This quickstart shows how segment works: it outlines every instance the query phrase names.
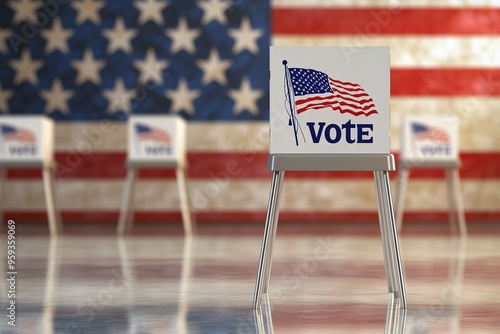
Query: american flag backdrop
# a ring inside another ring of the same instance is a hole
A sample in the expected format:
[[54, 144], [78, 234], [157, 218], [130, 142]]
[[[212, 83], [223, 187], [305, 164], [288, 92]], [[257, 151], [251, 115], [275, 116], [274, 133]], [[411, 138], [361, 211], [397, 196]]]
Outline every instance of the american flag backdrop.
[[[274, 0], [177, 0], [72, 0], [9, 0], [0, 3], [0, 112], [6, 114], [46, 114], [56, 120], [56, 158], [60, 167], [55, 191], [58, 205], [66, 219], [117, 220], [125, 174], [126, 120], [129, 114], [179, 113], [189, 121], [188, 132], [189, 187], [193, 208], [198, 219], [235, 220], [250, 218], [262, 219], [265, 215], [271, 175], [266, 169], [268, 146], [268, 45], [350, 45], [353, 57], [357, 46], [387, 45], [391, 47], [391, 147], [396, 156], [399, 150], [399, 126], [403, 116], [453, 114], [461, 117], [460, 140], [462, 167], [461, 172], [466, 214], [469, 219], [500, 220], [500, 118], [495, 117], [500, 105], [500, 4], [488, 0], [398, 1], [376, 0], [370, 1]], [[288, 172], [286, 176], [280, 216], [303, 220], [340, 220], [377, 219], [376, 202], [371, 173]], [[140, 173], [134, 202], [137, 218], [142, 219], [180, 217], [173, 171], [145, 170]], [[441, 170], [421, 170], [411, 174], [406, 207], [410, 217], [445, 218], [447, 209], [446, 189]], [[43, 189], [38, 171], [10, 170], [2, 203], [6, 211], [19, 216], [44, 218]]]

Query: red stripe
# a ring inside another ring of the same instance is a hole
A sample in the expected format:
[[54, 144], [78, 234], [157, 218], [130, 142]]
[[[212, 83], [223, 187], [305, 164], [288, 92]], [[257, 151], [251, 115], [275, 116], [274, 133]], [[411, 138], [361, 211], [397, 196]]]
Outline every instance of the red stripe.
[[359, 38], [353, 40], [353, 45], [364, 45], [363, 41], [366, 37], [361, 35], [393, 34], [402, 35], [408, 34], [419, 35], [494, 35], [500, 33], [500, 9], [496, 8], [427, 8], [423, 9], [415, 8], [395, 9], [398, 7], [386, 8], [364, 8], [360, 9], [338, 8], [299, 8], [277, 8], [272, 11], [272, 34], [295, 35], [359, 34]]
[[332, 104], [336, 104], [336, 100], [333, 95], [326, 97], [321, 97], [315, 96], [317, 97], [303, 98], [297, 98], [295, 102], [298, 108], [297, 113], [299, 114], [310, 109], [320, 109], [330, 107], [335, 110], [340, 108], [334, 108]]
[[500, 96], [500, 69], [485, 69], [477, 68], [469, 69], [461, 68], [439, 69], [427, 69], [423, 68], [403, 69], [391, 69], [391, 96], [494, 96]]
[[[214, 179], [218, 180], [232, 178], [238, 179], [259, 178], [270, 178], [271, 174], [267, 169], [268, 154], [263, 152], [255, 153], [243, 153], [230, 152], [226, 153], [192, 153], [188, 154], [189, 167], [188, 176], [193, 179]], [[126, 170], [124, 166], [126, 153], [95, 153], [81, 158], [80, 164], [69, 164], [75, 161], [72, 154], [58, 153], [56, 157], [60, 167], [57, 174], [58, 178], [63, 179], [93, 178], [122, 179], [126, 176]], [[465, 152], [461, 154], [462, 166], [460, 174], [463, 179], [500, 179], [500, 152], [484, 153], [469, 153]], [[372, 172], [323, 172], [310, 171], [306, 172], [286, 172], [286, 178], [305, 179], [364, 179], [373, 177]], [[417, 169], [411, 171], [411, 178], [437, 179], [445, 177], [442, 169]], [[142, 169], [139, 173], [140, 178], [172, 178], [176, 175], [173, 170], [157, 169]], [[10, 169], [7, 177], [16, 179], [31, 178], [38, 178], [42, 175], [39, 170], [21, 169]], [[396, 172], [391, 172], [392, 177], [396, 177]]]
[[[282, 211], [279, 215], [280, 221], [295, 222], [309, 222], [336, 223], [340, 224], [353, 221], [362, 222], [378, 222], [378, 214], [376, 211], [370, 212], [351, 212], [347, 211], [339, 212], [294, 212]], [[266, 213], [263, 211], [239, 212], [224, 211], [222, 212], [202, 212], [194, 213], [197, 222], [217, 223], [232, 222], [230, 223], [257, 222], [265, 222], [265, 217]], [[113, 223], [118, 221], [119, 211], [63, 211], [61, 214], [62, 220], [69, 223], [83, 221], [92, 222], [109, 222]], [[180, 222], [182, 219], [180, 212], [164, 212], [136, 211], [133, 218], [137, 222]], [[417, 212], [407, 211], [404, 215], [405, 221], [442, 222], [448, 224], [448, 212], [437, 211], [427, 212]], [[9, 219], [13, 219], [17, 222], [33, 222], [38, 221], [43, 222], [47, 222], [47, 215], [45, 211], [34, 211], [30, 212], [22, 211], [12, 211], [6, 210], [4, 213], [4, 220]], [[466, 211], [466, 219], [468, 223], [490, 222], [494, 223], [500, 221], [500, 211], [486, 212], [482, 212]]]

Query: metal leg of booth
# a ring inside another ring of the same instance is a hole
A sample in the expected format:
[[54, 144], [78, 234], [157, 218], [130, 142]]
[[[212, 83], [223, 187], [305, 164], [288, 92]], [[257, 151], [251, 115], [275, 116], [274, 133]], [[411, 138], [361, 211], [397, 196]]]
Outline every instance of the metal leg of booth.
[[458, 219], [458, 227], [460, 235], [464, 236], [467, 235], [467, 229], [464, 210], [463, 202], [463, 198], [461, 189], [460, 182], [459, 172], [457, 168], [448, 168], [446, 171], [446, 176], [448, 192], [449, 211], [450, 223], [452, 229], [456, 230], [457, 221]]
[[196, 229], [196, 224], [194, 218], [191, 214], [187, 185], [185, 173], [185, 169], [178, 167], [176, 170], [176, 176], [180, 203], [180, 207], [183, 223], [185, 235], [189, 236], [193, 234]]
[[379, 215], [379, 220], [384, 253], [385, 266], [388, 284], [389, 292], [394, 294], [394, 298], [400, 298], [402, 308], [406, 308], [406, 294], [403, 270], [395, 221], [388, 173], [387, 171], [374, 171], [374, 175]]
[[52, 175], [53, 171], [51, 167], [44, 167], [42, 169], [44, 190], [46, 206], [49, 227], [50, 233], [53, 236], [58, 234], [58, 225], [59, 225], [58, 221], [54, 202], [53, 185]]
[[119, 218], [117, 234], [122, 234], [130, 229], [133, 223], [133, 218], [132, 220], [133, 212], [133, 200], [132, 202], [133, 195], [133, 191], [136, 175], [136, 168], [129, 168], [127, 172], [127, 178], [125, 182], [124, 189], [122, 195], [122, 200]]
[[[388, 286], [388, 290], [400, 301], [401, 308], [406, 308], [406, 297], [404, 277], [394, 214], [389, 179], [387, 171], [374, 171], [374, 176], [377, 198], [381, 233]], [[261, 249], [256, 284], [254, 293], [253, 306], [254, 309], [260, 309], [263, 298], [268, 298], [268, 289], [271, 272], [273, 244], [275, 239], [278, 221], [280, 197], [282, 190], [284, 175], [284, 171], [274, 171], [273, 174]]]
[[405, 204], [406, 192], [408, 182], [409, 174], [409, 170], [404, 167], [400, 167], [398, 174], [398, 180], [396, 198], [396, 224], [398, 233], [401, 233], [403, 221], [404, 208]]
[[[60, 234], [63, 230], [63, 223], [60, 210], [58, 209], [57, 202], [55, 199], [55, 195], [53, 195], [54, 197], [54, 202], [53, 200], [54, 206], [55, 220], [59, 232]], [[51, 185], [53, 194], [55, 194], [55, 188], [56, 168], [52, 167], [50, 172], [51, 180]]]
[[383, 185], [383, 180], [379, 177], [381, 176], [374, 171], [375, 188], [378, 208], [379, 222], [384, 259], [386, 274], [388, 289], [390, 293], [394, 293], [396, 290], [396, 277], [394, 274], [394, 270], [395, 270], [390, 240], [391, 236], [387, 222], [389, 218], [389, 215], [385, 201], [386, 197]]
[[260, 255], [259, 264], [253, 302], [253, 308], [255, 309], [260, 308], [263, 294], [267, 295], [272, 263], [272, 253], [274, 241], [276, 234], [278, 220], [280, 199], [285, 171], [273, 171], [271, 187], [266, 218], [265, 226]]

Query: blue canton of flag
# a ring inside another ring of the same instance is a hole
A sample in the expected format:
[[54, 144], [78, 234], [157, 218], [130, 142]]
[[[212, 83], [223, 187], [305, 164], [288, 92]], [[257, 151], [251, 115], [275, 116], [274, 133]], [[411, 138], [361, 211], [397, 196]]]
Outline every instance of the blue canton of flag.
[[295, 68], [289, 68], [291, 82], [295, 99], [295, 103], [297, 108], [296, 112], [299, 114], [310, 109], [319, 109], [338, 104], [332, 88], [329, 83], [329, 78], [327, 74], [313, 69]]
[[328, 79], [328, 75], [322, 72], [310, 69], [296, 68], [289, 68], [290, 72], [295, 96], [300, 96], [310, 94], [333, 93], [333, 91], [329, 84]]
[[266, 120], [269, 116], [269, 91], [268, 74], [270, 0], [241, 1], [237, 0], [106, 0], [11, 0], [0, 2], [0, 113], [21, 114], [46, 114], [57, 120], [92, 121], [104, 119], [125, 120], [129, 114], [150, 114], [179, 113], [189, 120], [207, 121]]

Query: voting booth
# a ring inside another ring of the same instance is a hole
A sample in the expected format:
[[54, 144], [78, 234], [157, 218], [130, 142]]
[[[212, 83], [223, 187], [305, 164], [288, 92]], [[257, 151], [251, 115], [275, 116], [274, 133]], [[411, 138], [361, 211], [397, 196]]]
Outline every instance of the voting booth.
[[[53, 174], [55, 170], [54, 151], [54, 122], [50, 118], [43, 116], [6, 116], [0, 118], [0, 187], [5, 179], [7, 169], [12, 168], [40, 168], [42, 171], [43, 183], [46, 207], [50, 232], [54, 236], [63, 227], [57, 210], [56, 210], [53, 192]], [[0, 197], [2, 194], [2, 188], [0, 188]]]
[[193, 223], [191, 215], [186, 180], [187, 161], [186, 156], [186, 144], [187, 126], [185, 120], [177, 115], [166, 115], [158, 116], [149, 115], [145, 116], [130, 116], [128, 122], [128, 145], [126, 165], [127, 173], [123, 194], [118, 226], [118, 233], [122, 234], [132, 226], [134, 184], [137, 174], [137, 168], [164, 168], [175, 169], [178, 188], [181, 211], [185, 233], [190, 235], [193, 231]]
[[395, 169], [394, 157], [390, 153], [390, 62], [389, 47], [270, 47], [270, 150], [268, 169], [273, 172], [253, 304], [254, 308], [259, 308], [266, 301], [271, 270], [273, 244], [276, 234], [281, 193], [285, 171], [373, 171], [378, 205], [379, 218], [389, 292], [399, 301], [402, 308], [406, 308], [406, 298], [403, 271], [394, 216], [388, 173]]
[[450, 223], [454, 228], [457, 222], [461, 236], [467, 233], [459, 173], [460, 163], [458, 141], [459, 118], [455, 116], [444, 116], [410, 116], [403, 118], [401, 126], [401, 147], [396, 207], [396, 221], [399, 232], [402, 228], [406, 190], [411, 169], [428, 168], [440, 168], [445, 169], [448, 195]]

